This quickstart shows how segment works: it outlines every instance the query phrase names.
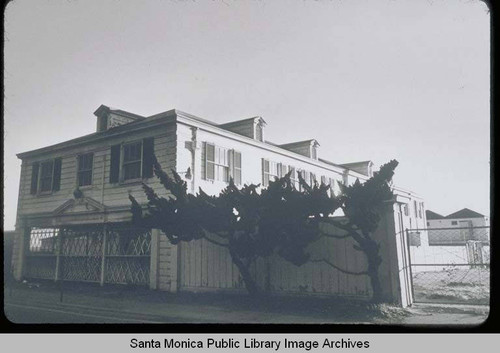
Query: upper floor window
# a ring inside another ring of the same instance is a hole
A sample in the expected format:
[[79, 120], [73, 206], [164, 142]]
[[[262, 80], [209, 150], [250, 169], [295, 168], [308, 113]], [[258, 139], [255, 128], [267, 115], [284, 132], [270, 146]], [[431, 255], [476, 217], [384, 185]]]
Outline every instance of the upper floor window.
[[33, 163], [32, 168], [32, 173], [30, 193], [33, 194], [57, 191], [60, 189], [61, 170], [62, 160], [61, 158], [56, 158], [46, 161]]
[[53, 170], [54, 164], [53, 160], [41, 163], [40, 182], [40, 191], [42, 192], [47, 191], [51, 191], [52, 189], [53, 177]]
[[116, 183], [120, 181], [134, 180], [144, 178], [148, 178], [153, 176], [154, 138], [150, 137], [139, 141], [115, 145], [111, 147], [111, 158], [110, 179], [110, 183]]
[[270, 161], [266, 159], [262, 159], [263, 169], [263, 187], [268, 187], [270, 181], [273, 181], [281, 177], [282, 165], [283, 164], [271, 161]]
[[227, 182], [229, 181], [229, 161], [228, 150], [224, 148], [210, 144], [206, 144], [206, 178], [210, 180], [215, 180]]
[[93, 156], [93, 153], [83, 154], [78, 156], [78, 170], [77, 174], [78, 182], [78, 186], [82, 186], [91, 185], [92, 183]]
[[409, 215], [408, 204], [404, 204], [403, 209], [404, 215], [407, 216]]
[[142, 153], [142, 141], [138, 142], [123, 145], [123, 161], [122, 166], [123, 176], [123, 180], [137, 179], [141, 177]]
[[457, 221], [451, 221], [451, 225], [457, 225], [458, 224]]
[[242, 184], [242, 166], [241, 153], [236, 151], [227, 149], [210, 143], [204, 143], [204, 152], [205, 180], [214, 180], [228, 182], [231, 176], [235, 184]]
[[418, 216], [418, 212], [417, 203], [414, 199], [413, 204], [414, 202], [414, 208], [415, 218], [419, 217]]

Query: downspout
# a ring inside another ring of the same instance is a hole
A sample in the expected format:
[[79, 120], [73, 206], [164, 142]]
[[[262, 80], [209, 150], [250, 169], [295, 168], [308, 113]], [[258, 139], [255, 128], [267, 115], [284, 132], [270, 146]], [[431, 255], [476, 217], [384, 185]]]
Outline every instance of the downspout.
[[197, 174], [196, 165], [196, 150], [198, 149], [197, 138], [197, 134], [198, 128], [196, 127], [191, 127], [191, 138], [190, 151], [192, 156], [191, 161], [191, 190], [194, 195], [196, 191], [196, 178]]
[[[102, 175], [101, 194], [101, 204], [104, 205], [104, 197], [105, 189], [104, 191], [105, 185], [105, 171], [107, 158], [107, 154], [104, 154], [103, 157], [103, 168]], [[107, 213], [106, 209], [104, 209], [103, 220], [104, 223], [108, 222], [107, 221]]]

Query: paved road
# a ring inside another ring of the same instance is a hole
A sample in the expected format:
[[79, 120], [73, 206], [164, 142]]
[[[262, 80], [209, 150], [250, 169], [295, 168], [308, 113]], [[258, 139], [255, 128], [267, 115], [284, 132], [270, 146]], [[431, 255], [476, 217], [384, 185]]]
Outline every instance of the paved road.
[[12, 303], [5, 303], [5, 314], [8, 319], [15, 323], [162, 323], [169, 322], [168, 319], [160, 321], [147, 318], [133, 318], [131, 314], [114, 312], [114, 313], [97, 311], [92, 309], [79, 309], [48, 307], [42, 307], [16, 304]]

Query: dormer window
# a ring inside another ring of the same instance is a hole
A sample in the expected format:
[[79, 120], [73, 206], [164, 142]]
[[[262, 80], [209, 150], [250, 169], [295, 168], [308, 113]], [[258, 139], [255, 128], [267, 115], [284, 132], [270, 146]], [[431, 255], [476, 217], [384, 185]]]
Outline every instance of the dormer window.
[[97, 132], [102, 132], [115, 127], [131, 123], [131, 122], [138, 121], [145, 119], [144, 117], [121, 110], [108, 107], [102, 104], [94, 113], [97, 118]]
[[299, 154], [314, 160], [318, 160], [318, 153], [319, 143], [314, 139], [308, 140], [283, 144], [278, 146], [285, 149]]
[[312, 146], [311, 157], [312, 159], [317, 160], [317, 148], [314, 146]]
[[264, 128], [266, 123], [262, 117], [257, 116], [251, 118], [235, 121], [219, 125], [220, 128], [251, 138], [258, 141], [264, 142]]
[[260, 117], [255, 120], [255, 139], [258, 141], [264, 142], [264, 127], [266, 123], [265, 122], [262, 118], [261, 119]]

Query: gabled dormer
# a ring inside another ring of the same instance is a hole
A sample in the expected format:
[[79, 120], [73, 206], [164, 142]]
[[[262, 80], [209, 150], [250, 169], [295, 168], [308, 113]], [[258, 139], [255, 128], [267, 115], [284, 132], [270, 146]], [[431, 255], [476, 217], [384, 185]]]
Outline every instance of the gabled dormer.
[[264, 142], [264, 128], [266, 123], [262, 117], [257, 116], [247, 119], [245, 119], [227, 123], [218, 125], [221, 128], [253, 139], [259, 141]]
[[352, 170], [361, 174], [371, 177], [373, 176], [373, 162], [368, 160], [369, 161], [364, 161], [351, 163], [343, 164], [339, 165], [347, 169]]
[[96, 131], [99, 132], [105, 131], [114, 127], [130, 123], [136, 121], [146, 119], [144, 117], [121, 110], [108, 107], [102, 104], [94, 113], [95, 116], [97, 116], [97, 124]]
[[318, 151], [320, 144], [314, 139], [310, 139], [312, 140], [308, 140], [279, 145], [282, 148], [302, 155], [313, 159], [318, 161]]

